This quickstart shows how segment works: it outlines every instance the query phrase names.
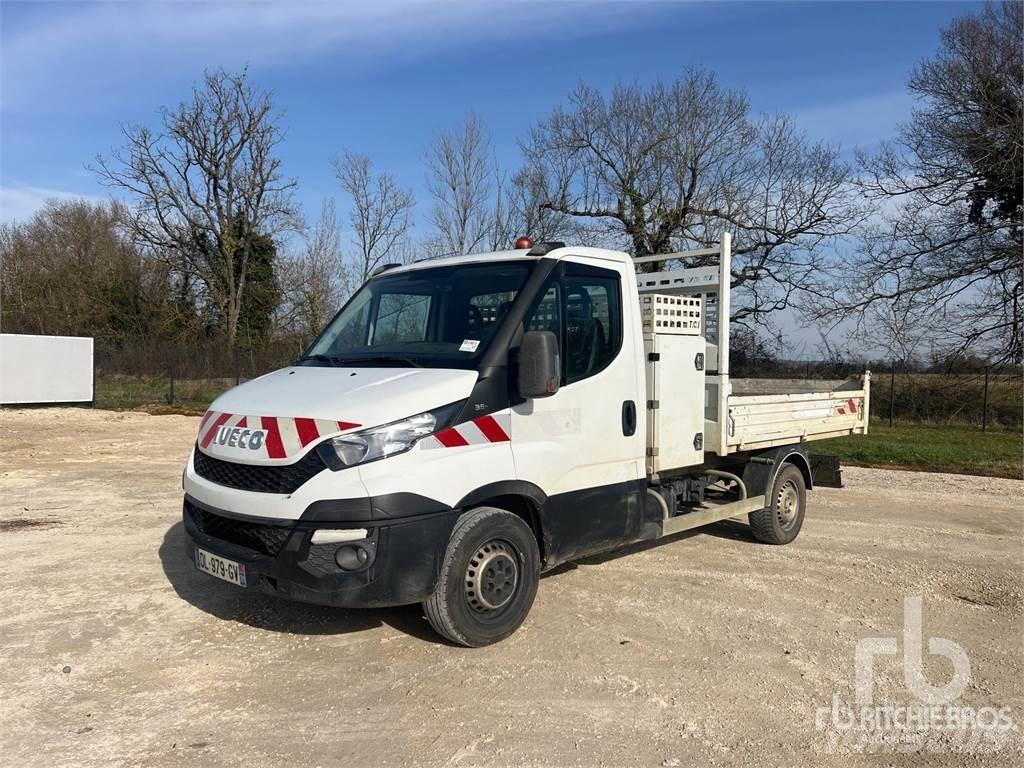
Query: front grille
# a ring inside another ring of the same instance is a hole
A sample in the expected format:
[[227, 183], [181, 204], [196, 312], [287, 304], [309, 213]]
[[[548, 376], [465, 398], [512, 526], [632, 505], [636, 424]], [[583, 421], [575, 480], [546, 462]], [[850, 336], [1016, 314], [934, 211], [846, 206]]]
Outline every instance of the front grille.
[[326, 466], [315, 450], [309, 452], [299, 461], [289, 465], [279, 466], [258, 466], [225, 461], [208, 456], [197, 448], [194, 453], [194, 465], [196, 473], [201, 477], [218, 484], [242, 490], [269, 493], [287, 494], [293, 492], [315, 475], [324, 470]]
[[215, 514], [202, 509], [186, 501], [186, 509], [193, 523], [200, 532], [214, 538], [251, 549], [270, 556], [276, 556], [284, 545], [291, 533], [294, 524], [275, 525], [239, 520]]

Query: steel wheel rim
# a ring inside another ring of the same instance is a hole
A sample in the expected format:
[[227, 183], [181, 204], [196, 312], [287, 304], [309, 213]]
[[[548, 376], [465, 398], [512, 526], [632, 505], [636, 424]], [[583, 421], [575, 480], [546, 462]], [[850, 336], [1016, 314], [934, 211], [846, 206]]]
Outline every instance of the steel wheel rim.
[[783, 528], [788, 528], [792, 526], [797, 517], [799, 510], [799, 495], [795, 483], [791, 480], [787, 480], [779, 490], [776, 499], [776, 516], [778, 521]]
[[516, 593], [519, 585], [519, 570], [517, 553], [513, 546], [503, 540], [491, 540], [480, 546], [471, 558], [467, 568], [465, 584], [466, 599], [471, 609], [479, 613], [490, 613], [501, 610], [509, 604]]

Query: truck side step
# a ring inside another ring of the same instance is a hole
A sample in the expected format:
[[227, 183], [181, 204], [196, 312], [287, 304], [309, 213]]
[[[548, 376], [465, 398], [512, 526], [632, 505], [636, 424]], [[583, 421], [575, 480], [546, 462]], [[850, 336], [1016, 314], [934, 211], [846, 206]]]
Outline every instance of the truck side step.
[[753, 497], [711, 508], [683, 514], [662, 520], [662, 537], [706, 525], [736, 516], [764, 509], [766, 505], [766, 498], [763, 494]]

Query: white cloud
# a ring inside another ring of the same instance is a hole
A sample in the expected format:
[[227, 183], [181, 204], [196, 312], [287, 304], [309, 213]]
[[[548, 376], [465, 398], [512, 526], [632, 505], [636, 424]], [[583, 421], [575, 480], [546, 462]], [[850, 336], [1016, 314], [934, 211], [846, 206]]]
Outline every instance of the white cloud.
[[655, 4], [591, 3], [514, 2], [510, 3], [437, 2], [431, 3], [408, 0], [333, 2], [310, 0], [298, 3], [264, 2], [234, 3], [144, 2], [80, 5], [42, 13], [13, 27], [7, 23], [3, 41], [3, 109], [8, 112], [58, 108], [61, 96], [126, 99], [124, 84], [185, 74], [192, 80], [197, 69], [221, 66], [232, 68], [248, 62], [256, 68], [285, 64], [328, 50], [344, 52], [354, 63], [382, 54], [401, 56], [472, 42], [506, 41], [508, 55], [514, 55], [514, 40], [554, 34], [580, 36], [593, 30], [635, 22], [645, 9], [655, 10]]
[[839, 144], [848, 151], [856, 147], [872, 148], [882, 139], [891, 138], [895, 133], [899, 123], [909, 119], [914, 100], [905, 89], [883, 93], [868, 95], [791, 111], [797, 126], [806, 131], [809, 137]]
[[6, 186], [0, 187], [0, 223], [8, 223], [14, 221], [25, 221], [49, 200], [85, 199], [95, 202], [105, 199], [89, 194], [82, 194], [69, 191], [31, 186]]

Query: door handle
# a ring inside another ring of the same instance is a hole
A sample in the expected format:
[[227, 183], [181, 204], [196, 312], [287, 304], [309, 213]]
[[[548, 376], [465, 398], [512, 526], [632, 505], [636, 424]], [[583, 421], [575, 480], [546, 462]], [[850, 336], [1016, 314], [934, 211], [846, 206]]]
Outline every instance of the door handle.
[[635, 434], [637, 425], [637, 415], [635, 402], [631, 400], [625, 400], [622, 406], [622, 431], [624, 436], [631, 436]]

